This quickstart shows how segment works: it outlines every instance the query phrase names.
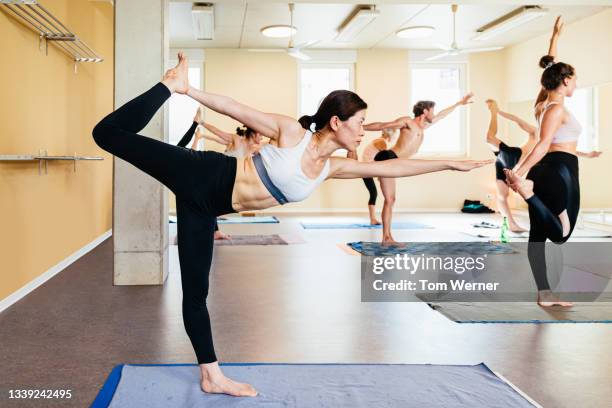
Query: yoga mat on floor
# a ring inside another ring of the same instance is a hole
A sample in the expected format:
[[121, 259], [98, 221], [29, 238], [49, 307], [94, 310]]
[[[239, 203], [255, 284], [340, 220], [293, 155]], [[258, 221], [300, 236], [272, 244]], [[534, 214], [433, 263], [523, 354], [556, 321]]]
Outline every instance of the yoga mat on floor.
[[249, 224], [270, 223], [279, 223], [279, 220], [274, 216], [257, 216], [251, 217], [237, 216], [228, 217], [218, 218], [218, 224]]
[[[310, 223], [302, 222], [301, 225], [304, 229], [382, 229], [382, 225], [372, 225], [368, 223]], [[431, 229], [435, 227], [424, 224], [412, 222], [398, 222], [392, 224], [392, 229]]]
[[276, 234], [270, 235], [231, 235], [229, 240], [216, 240], [214, 245], [224, 246], [231, 245], [229, 246], [238, 245], [288, 245], [289, 243], [282, 235]]
[[508, 245], [486, 242], [445, 242], [441, 243], [431, 242], [401, 243], [398, 245], [383, 245], [378, 242], [363, 242], [353, 242], [346, 244], [351, 248], [363, 255], [372, 256], [392, 256], [398, 254], [406, 254], [419, 255], [423, 253], [446, 255], [458, 255], [467, 253], [484, 254], [509, 254], [517, 252]]
[[576, 303], [570, 309], [558, 306], [546, 308], [539, 307], [535, 302], [452, 302], [426, 303], [433, 309], [439, 312], [449, 319], [458, 323], [581, 323], [612, 323], [612, 303], [608, 302]]
[[[570, 237], [575, 238], [612, 238], [612, 233], [604, 231], [589, 229], [575, 229]], [[475, 230], [471, 232], [463, 232], [467, 235], [482, 238], [487, 238], [500, 239], [500, 229], [495, 229], [475, 228]], [[529, 238], [529, 232], [519, 233], [508, 231], [508, 238]]]
[[[221, 217], [217, 218], [218, 224], [248, 224], [271, 223], [279, 223], [279, 220], [274, 216], [257, 216], [253, 217], [241, 216], [234, 216], [230, 217]], [[177, 217], [172, 215], [168, 217], [170, 223], [177, 223]]]
[[239, 398], [216, 394], [206, 394], [201, 391], [199, 381], [200, 377], [198, 365], [123, 365], [115, 367], [91, 407], [95, 408], [145, 407], [150, 408], [197, 407], [231, 408], [236, 407], [328, 407], [339, 408], [376, 407], [513, 408], [532, 408], [538, 405], [501, 377], [492, 372], [485, 363], [472, 366], [429, 365], [335, 364], [222, 364], [224, 373], [238, 381], [252, 383], [260, 394], [253, 398]]

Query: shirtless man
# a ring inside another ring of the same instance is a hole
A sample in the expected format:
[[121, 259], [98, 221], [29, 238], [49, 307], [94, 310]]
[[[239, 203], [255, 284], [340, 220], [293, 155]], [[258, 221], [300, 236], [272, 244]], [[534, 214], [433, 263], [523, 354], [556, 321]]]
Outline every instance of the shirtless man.
[[[463, 97], [460, 101], [434, 115], [435, 102], [429, 101], [418, 101], [413, 108], [414, 118], [404, 116], [390, 122], [375, 122], [364, 125], [365, 131], [380, 131], [384, 129], [400, 129], [400, 134], [396, 143], [391, 149], [381, 151], [375, 155], [374, 161], [382, 161], [397, 158], [409, 158], [417, 152], [423, 142], [425, 129], [449, 115], [459, 106], [471, 103], [473, 94], [469, 93]], [[382, 214], [383, 222], [383, 244], [391, 244], [396, 243], [391, 234], [392, 216], [392, 211], [395, 200], [395, 179], [387, 178], [379, 178], [384, 198], [384, 202]]]
[[[378, 152], [387, 149], [394, 144], [395, 140], [394, 136], [396, 132], [395, 129], [383, 129], [381, 136], [371, 141], [364, 149], [361, 155], [361, 162], [372, 162]], [[382, 223], [376, 219], [375, 207], [377, 198], [377, 190], [373, 177], [362, 179], [369, 193], [368, 208], [369, 216], [371, 225], [379, 225]], [[348, 152], [347, 158], [358, 160], [357, 154], [354, 152]]]

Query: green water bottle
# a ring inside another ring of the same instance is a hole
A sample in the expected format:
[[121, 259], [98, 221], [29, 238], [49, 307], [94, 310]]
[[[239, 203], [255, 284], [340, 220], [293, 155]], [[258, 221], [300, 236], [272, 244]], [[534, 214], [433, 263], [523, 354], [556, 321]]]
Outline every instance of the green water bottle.
[[501, 232], [500, 241], [503, 243], [507, 243], [509, 242], [508, 233], [509, 228], [508, 221], [507, 217], [505, 217], [504, 216], [503, 221], [501, 228]]

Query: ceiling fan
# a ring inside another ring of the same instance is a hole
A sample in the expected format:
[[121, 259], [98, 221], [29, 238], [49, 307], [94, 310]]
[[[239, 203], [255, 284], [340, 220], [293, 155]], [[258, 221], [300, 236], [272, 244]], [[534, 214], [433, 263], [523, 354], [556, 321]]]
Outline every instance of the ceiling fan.
[[436, 46], [445, 52], [425, 59], [428, 61], [431, 61], [443, 58], [449, 56], [455, 56], [461, 54], [482, 52], [499, 50], [503, 48], [502, 46], [489, 47], [473, 48], [459, 48], [456, 41], [456, 15], [458, 7], [455, 3], [451, 7], [453, 15], [453, 39], [452, 43], [449, 47], [438, 45]]
[[[321, 41], [322, 40], [316, 40], [310, 41], [297, 45], [293, 45], [293, 40], [294, 30], [291, 30], [290, 38], [289, 40], [288, 47], [284, 49], [267, 48], [259, 49], [248, 49], [248, 51], [257, 52], [285, 52], [292, 57], [301, 60], [309, 60], [312, 58], [306, 54], [302, 52], [302, 50], [311, 46]], [[289, 2], [290, 20], [290, 27], [294, 28], [293, 27], [293, 18], [294, 4]]]

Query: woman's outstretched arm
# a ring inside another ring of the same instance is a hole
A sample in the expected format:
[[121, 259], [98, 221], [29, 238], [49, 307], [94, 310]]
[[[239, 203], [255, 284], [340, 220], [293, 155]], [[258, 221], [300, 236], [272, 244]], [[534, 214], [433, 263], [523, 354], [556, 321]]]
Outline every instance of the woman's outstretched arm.
[[500, 110], [499, 112], [498, 110], [499, 115], [509, 120], [514, 122], [523, 130], [527, 133], [531, 134], [535, 134], [537, 129], [536, 127], [530, 124], [517, 116]]
[[257, 110], [241, 103], [229, 97], [202, 91], [190, 86], [187, 95], [209, 108], [218, 113], [228, 116], [254, 130], [273, 139], [278, 139], [281, 135], [297, 140], [302, 138], [305, 130], [301, 126], [298, 121], [290, 117], [278, 114], [266, 113]]
[[[214, 135], [223, 140], [227, 143], [224, 144], [230, 144], [233, 140], [233, 134], [226, 132], [223, 131], [212, 125], [208, 123], [203, 123], [204, 128], [208, 130]], [[213, 140], [215, 139], [210, 139]]]
[[348, 179], [353, 178], [384, 177], [406, 177], [446, 170], [468, 171], [492, 163], [494, 160], [466, 160], [462, 161], [450, 160], [393, 159], [384, 161], [370, 162], [360, 162], [348, 159], [334, 157], [330, 159], [331, 161], [331, 168], [328, 178]]

